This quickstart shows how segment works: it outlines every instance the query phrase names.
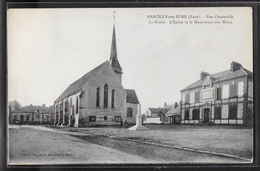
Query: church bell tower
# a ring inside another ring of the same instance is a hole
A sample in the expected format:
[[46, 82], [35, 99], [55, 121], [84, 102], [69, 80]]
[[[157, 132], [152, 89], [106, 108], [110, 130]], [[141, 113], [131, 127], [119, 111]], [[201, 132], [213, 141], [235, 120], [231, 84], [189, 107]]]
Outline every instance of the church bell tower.
[[116, 40], [115, 27], [115, 13], [114, 11], [113, 22], [113, 27], [112, 42], [111, 46], [110, 61], [109, 59], [110, 64], [112, 67], [120, 82], [121, 84], [122, 82], [122, 73], [123, 75], [122, 69], [119, 63], [117, 56]]

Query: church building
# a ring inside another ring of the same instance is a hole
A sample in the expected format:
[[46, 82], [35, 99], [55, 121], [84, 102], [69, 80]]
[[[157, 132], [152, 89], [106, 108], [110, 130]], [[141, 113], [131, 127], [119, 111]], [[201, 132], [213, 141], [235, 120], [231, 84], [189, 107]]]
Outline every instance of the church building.
[[135, 123], [135, 119], [139, 102], [135, 90], [131, 89], [125, 89], [122, 85], [122, 68], [118, 60], [117, 52], [115, 28], [115, 22], [113, 26], [112, 43], [111, 47], [110, 60], [103, 63], [84, 75], [69, 86], [54, 102], [55, 117], [54, 124], [57, 125], [62, 125], [76, 127], [80, 127], [96, 125], [120, 125], [121, 118], [124, 122], [126, 120], [130, 123]]
[[253, 73], [244, 68], [243, 68], [241, 64], [233, 61], [230, 66], [230, 69], [228, 70], [213, 74], [210, 74], [205, 72], [201, 72], [199, 80], [185, 88], [181, 91], [181, 124], [198, 124], [202, 123], [221, 124], [235, 124], [248, 126], [252, 126], [253, 110]]

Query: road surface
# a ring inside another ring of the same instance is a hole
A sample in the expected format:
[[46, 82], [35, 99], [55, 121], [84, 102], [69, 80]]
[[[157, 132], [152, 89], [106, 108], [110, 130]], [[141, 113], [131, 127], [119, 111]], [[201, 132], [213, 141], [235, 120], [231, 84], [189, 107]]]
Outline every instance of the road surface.
[[18, 126], [9, 126], [9, 164], [13, 165], [18, 164], [61, 164], [105, 164], [144, 163], [156, 164], [157, 163], [163, 163], [168, 164], [173, 163], [240, 163], [245, 161], [238, 159], [231, 158], [188, 151], [150, 145], [141, 143], [115, 139], [104, 136], [86, 134], [77, 132], [66, 132], [66, 131], [38, 126], [22, 126], [22, 129]]

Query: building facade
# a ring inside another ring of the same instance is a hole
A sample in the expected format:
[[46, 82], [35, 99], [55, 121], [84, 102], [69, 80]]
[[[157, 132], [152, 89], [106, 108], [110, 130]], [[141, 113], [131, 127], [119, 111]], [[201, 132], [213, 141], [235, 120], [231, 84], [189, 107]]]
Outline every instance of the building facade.
[[171, 109], [169, 108], [163, 108], [159, 107], [161, 108], [149, 108], [144, 112], [143, 123], [164, 123], [166, 118], [166, 113]]
[[168, 112], [165, 114], [166, 118], [166, 123], [169, 124], [178, 124], [182, 121], [180, 120], [181, 112], [180, 104], [178, 104], [177, 102], [173, 105], [172, 105]]
[[205, 72], [201, 72], [200, 76], [200, 80], [181, 90], [181, 123], [184, 124], [213, 123], [216, 124], [237, 124], [250, 126], [252, 125], [253, 105], [253, 73], [242, 67], [242, 65], [236, 62], [232, 62], [229, 70], [228, 70], [214, 74], [210, 74]]
[[27, 124], [52, 124], [53, 122], [54, 116], [52, 107], [46, 107], [45, 105], [41, 106], [37, 106], [29, 105], [31, 106], [27, 106], [20, 108], [18, 109], [20, 110], [15, 110], [11, 112], [9, 119], [9, 123], [12, 124], [18, 123]]
[[134, 90], [125, 89], [122, 85], [122, 68], [118, 60], [117, 55], [116, 42], [115, 25], [114, 23], [113, 29], [111, 51], [110, 56], [110, 60], [103, 63], [83, 76], [68, 87], [54, 102], [55, 112], [55, 119], [54, 124], [76, 127], [98, 125], [119, 125], [121, 120], [128, 120], [135, 123], [135, 118], [139, 101]]
[[136, 93], [135, 90], [131, 89], [125, 89], [126, 93], [127, 93], [126, 102], [126, 107], [127, 115], [126, 117], [128, 124], [134, 124], [136, 123], [136, 119], [135, 115], [136, 116], [138, 112], [138, 104], [140, 103], [139, 101]]

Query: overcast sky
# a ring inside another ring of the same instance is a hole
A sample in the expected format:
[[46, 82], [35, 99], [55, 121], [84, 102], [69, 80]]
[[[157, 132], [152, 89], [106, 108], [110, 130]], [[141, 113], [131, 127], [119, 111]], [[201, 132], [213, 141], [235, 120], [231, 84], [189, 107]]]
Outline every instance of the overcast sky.
[[[188, 86], [199, 79], [201, 70], [211, 74], [229, 69], [232, 61], [240, 62], [246, 69], [252, 71], [252, 17], [251, 8], [184, 8], [128, 9], [109, 9], [9, 9], [7, 14], [8, 24], [8, 101], [17, 100], [23, 106], [31, 104], [36, 105], [53, 105], [54, 100], [72, 83], [91, 70], [105, 61], [109, 60], [113, 25], [113, 14], [116, 10], [115, 22], [118, 59], [123, 69], [123, 86], [127, 89], [135, 89], [142, 106], [142, 113], [149, 107], [159, 107], [165, 103], [172, 104], [181, 99], [180, 90]], [[161, 19], [150, 18], [146, 15], [161, 15], [174, 16], [178, 15], [197, 16], [201, 18], [162, 18], [165, 24], [149, 24], [149, 20], [152, 21]], [[232, 21], [228, 24], [194, 24], [194, 20], [203, 21]], [[193, 21], [193, 24], [170, 24], [170, 20], [188, 21]], [[229, 18], [214, 18], [215, 16], [226, 16]], [[209, 20], [206, 15], [210, 15], [214, 17]]]

